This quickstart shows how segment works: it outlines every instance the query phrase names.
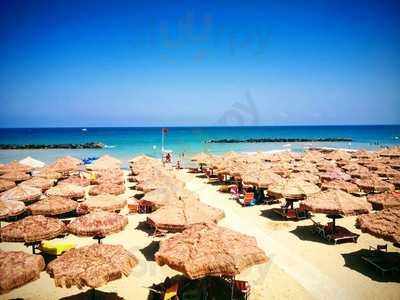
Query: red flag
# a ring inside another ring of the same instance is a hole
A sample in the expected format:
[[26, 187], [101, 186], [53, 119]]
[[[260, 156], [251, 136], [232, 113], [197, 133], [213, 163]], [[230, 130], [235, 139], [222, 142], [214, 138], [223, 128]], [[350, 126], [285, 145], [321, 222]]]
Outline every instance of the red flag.
[[168, 134], [168, 130], [169, 132], [168, 128], [162, 128], [162, 132], [165, 134]]

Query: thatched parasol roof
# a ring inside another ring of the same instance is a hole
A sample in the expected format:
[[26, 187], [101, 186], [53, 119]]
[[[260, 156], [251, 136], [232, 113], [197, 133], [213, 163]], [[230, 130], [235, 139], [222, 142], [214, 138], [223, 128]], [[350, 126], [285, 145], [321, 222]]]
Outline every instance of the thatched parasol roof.
[[317, 185], [321, 183], [319, 176], [316, 175], [308, 172], [295, 172], [297, 173], [292, 173], [290, 176], [291, 179], [303, 180], [311, 183]]
[[319, 187], [309, 182], [303, 180], [295, 179], [289, 179], [280, 183], [274, 184], [269, 187], [268, 192], [271, 195], [277, 197], [282, 197], [292, 199], [302, 199], [308, 196], [316, 193], [320, 191]]
[[152, 203], [158, 208], [168, 205], [175, 205], [175, 203], [181, 200], [194, 200], [199, 201], [198, 195], [186, 189], [180, 187], [174, 188], [176, 187], [162, 187], [147, 193], [144, 195], [143, 199]]
[[355, 215], [360, 214], [367, 213], [372, 210], [371, 204], [366, 201], [365, 197], [356, 197], [341, 190], [332, 190], [323, 191], [319, 193], [310, 196], [302, 203], [306, 208], [314, 212], [319, 213], [331, 214], [350, 215]]
[[282, 177], [275, 173], [270, 171], [271, 170], [263, 170], [265, 171], [255, 172], [247, 172], [249, 173], [243, 175], [242, 177], [243, 183], [252, 185], [256, 186], [260, 188], [267, 188], [272, 184], [278, 183], [284, 181]]
[[258, 247], [256, 239], [254, 238], [214, 224], [197, 224], [191, 226], [180, 234], [177, 234], [166, 240], [160, 242], [160, 249], [155, 255], [156, 262], [161, 266], [166, 265], [192, 279], [202, 278], [208, 276], [233, 276], [254, 265], [267, 262], [267, 258], [263, 250]]
[[7, 225], [1, 228], [0, 231], [1, 240], [9, 242], [33, 242], [52, 239], [60, 235], [65, 232], [65, 227], [64, 223], [60, 220], [52, 218], [48, 218], [41, 215], [34, 216], [28, 216], [23, 219]]
[[37, 279], [40, 277], [40, 272], [44, 270], [45, 264], [43, 257], [39, 255], [28, 254], [24, 252], [20, 251], [4, 251], [0, 250], [0, 294], [6, 293], [13, 289], [24, 285], [27, 283]]
[[0, 193], [10, 189], [16, 186], [15, 182], [13, 181], [6, 180], [2, 179], [0, 179]]
[[127, 200], [120, 196], [116, 196], [107, 194], [103, 194], [101, 195], [95, 196], [88, 198], [84, 202], [80, 203], [79, 207], [81, 211], [88, 212], [94, 211], [94, 210], [115, 211], [120, 210], [126, 206], [127, 204]]
[[359, 188], [356, 184], [346, 181], [342, 180], [338, 179], [340, 180], [333, 180], [322, 183], [321, 188], [322, 190], [331, 189], [338, 189], [344, 191], [348, 193], [354, 193], [359, 192]]
[[101, 287], [111, 281], [122, 278], [123, 275], [128, 276], [131, 270], [138, 262], [135, 256], [126, 250], [120, 245], [93, 244], [91, 245], [69, 250], [48, 264], [47, 271], [54, 280], [57, 287], [69, 287], [76, 285], [79, 289], [87, 286], [93, 288]]
[[224, 212], [220, 210], [207, 205], [195, 199], [188, 198], [186, 199], [179, 199], [172, 205], [167, 205], [158, 209], [158, 210], [149, 215], [147, 219], [148, 223], [160, 229], [167, 230], [171, 232], [178, 232], [183, 230], [193, 224], [205, 222], [217, 222], [224, 217]]
[[151, 179], [151, 181], [145, 181], [137, 184], [136, 188], [137, 190], [142, 191], [146, 193], [157, 189], [161, 187], [178, 187], [182, 188], [186, 185], [183, 182], [171, 177], [165, 176], [157, 178], [157, 177]]
[[125, 191], [125, 186], [111, 183], [101, 183], [103, 184], [96, 185], [90, 188], [89, 193], [89, 195], [94, 196], [103, 194], [120, 195], [124, 193]]
[[341, 169], [333, 169], [326, 172], [323, 172], [319, 174], [320, 178], [324, 181], [337, 180], [343, 180], [347, 181], [351, 179], [351, 176], [341, 171]]
[[16, 216], [24, 212], [25, 210], [25, 205], [23, 202], [14, 200], [0, 200], [0, 219], [4, 219], [12, 216]]
[[378, 175], [382, 177], [392, 178], [398, 176], [400, 176], [400, 171], [394, 169], [389, 166], [385, 165], [378, 167], [376, 171], [374, 172]]
[[97, 185], [110, 183], [118, 185], [123, 185], [125, 181], [123, 175], [104, 174], [103, 175], [99, 174], [99, 177], [98, 175], [94, 181], [93, 179], [93, 184], [99, 184]]
[[40, 189], [34, 187], [23, 185], [19, 185], [15, 187], [4, 192], [0, 195], [0, 200], [16, 200], [26, 202], [38, 200], [42, 194]]
[[337, 161], [339, 160], [343, 160], [347, 161], [351, 159], [351, 154], [345, 151], [339, 150], [335, 150], [325, 155], [325, 158], [329, 160], [333, 160]]
[[365, 232], [382, 239], [395, 243], [400, 243], [400, 208], [390, 208], [366, 215], [360, 216], [357, 219], [357, 224], [363, 232]]
[[48, 179], [35, 176], [28, 180], [21, 183], [20, 185], [24, 186], [26, 186], [24, 185], [34, 187], [42, 190], [42, 192], [43, 192], [52, 187], [53, 185], [54, 187], [54, 180], [52, 179]]
[[0, 176], [0, 179], [7, 180], [11, 181], [18, 182], [24, 181], [30, 179], [31, 177], [30, 175], [24, 172], [16, 171], [10, 171]]
[[34, 215], [41, 215], [50, 216], [57, 215], [69, 212], [74, 210], [78, 207], [78, 203], [71, 199], [63, 197], [57, 196], [51, 196], [46, 198], [28, 206], [28, 210]]
[[109, 155], [105, 155], [94, 161], [95, 162], [91, 164], [86, 167], [88, 170], [94, 170], [92, 171], [100, 170], [115, 169], [119, 169], [121, 164], [121, 161]]
[[391, 148], [388, 148], [379, 152], [379, 155], [383, 157], [398, 158], [400, 157], [400, 147], [395, 147]]
[[381, 207], [379, 208], [382, 209], [394, 207], [400, 207], [400, 193], [398, 192], [387, 192], [385, 193], [368, 195], [367, 200], [371, 203], [377, 207]]
[[18, 162], [15, 161], [7, 164], [5, 164], [0, 166], [0, 174], [4, 174], [10, 172], [22, 172], [27, 173], [31, 172], [32, 168], [26, 165], [24, 165]]
[[73, 220], [67, 227], [68, 231], [78, 236], [105, 236], [122, 231], [126, 227], [128, 223], [128, 217], [120, 215], [116, 213], [99, 210], [86, 214]]
[[360, 188], [366, 192], [377, 192], [394, 191], [395, 189], [394, 185], [385, 181], [382, 180], [378, 177], [371, 176], [367, 179], [357, 179], [355, 182]]
[[27, 166], [33, 169], [36, 169], [41, 168], [45, 166], [45, 163], [41, 161], [35, 159], [29, 156], [19, 161], [19, 163]]
[[58, 184], [73, 184], [79, 186], [85, 187], [90, 185], [90, 180], [86, 178], [75, 175], [71, 176], [69, 176], [69, 177], [58, 182]]
[[58, 196], [77, 199], [83, 198], [85, 194], [85, 191], [83, 187], [77, 185], [65, 183], [65, 184], [58, 185], [47, 190], [45, 193], [48, 196]]
[[205, 159], [209, 158], [210, 155], [206, 153], [202, 152], [203, 153], [199, 153], [193, 156], [192, 156], [191, 160], [194, 161], [198, 161], [196, 162], [202, 163]]
[[47, 167], [48, 170], [56, 172], [63, 173], [74, 171], [79, 171], [80, 169], [80, 165], [82, 165], [82, 161], [73, 157], [69, 156], [64, 157], [56, 160], [56, 161], [49, 165]]
[[63, 176], [60, 172], [56, 172], [49, 169], [45, 167], [46, 168], [42, 168], [36, 176], [39, 177], [47, 179], [52, 179], [57, 180], [63, 177]]

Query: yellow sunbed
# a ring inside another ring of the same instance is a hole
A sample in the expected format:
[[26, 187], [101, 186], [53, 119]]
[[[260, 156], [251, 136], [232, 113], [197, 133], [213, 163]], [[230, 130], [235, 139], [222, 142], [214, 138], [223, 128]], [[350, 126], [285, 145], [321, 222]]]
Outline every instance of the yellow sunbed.
[[42, 242], [40, 246], [39, 245], [39, 250], [48, 254], [55, 255], [60, 255], [66, 251], [70, 249], [76, 248], [74, 243], [57, 243]]

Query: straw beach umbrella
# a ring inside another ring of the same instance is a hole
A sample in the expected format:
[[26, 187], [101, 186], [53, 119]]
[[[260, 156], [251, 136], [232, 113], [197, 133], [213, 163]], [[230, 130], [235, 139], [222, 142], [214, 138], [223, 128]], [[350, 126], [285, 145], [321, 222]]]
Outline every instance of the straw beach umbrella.
[[356, 219], [357, 226], [359, 226], [362, 231], [370, 234], [376, 237], [398, 244], [400, 244], [400, 207], [390, 208], [366, 215], [360, 216]]
[[259, 188], [268, 188], [270, 185], [284, 181], [282, 177], [275, 173], [270, 171], [271, 170], [263, 170], [265, 171], [257, 172], [248, 172], [244, 175], [242, 177], [243, 183], [253, 185]]
[[355, 182], [360, 188], [361, 189], [366, 192], [377, 192], [394, 191], [395, 189], [394, 185], [380, 179], [379, 177], [372, 176], [367, 179], [357, 179]]
[[357, 219], [357, 226], [359, 226], [362, 231], [391, 242], [398, 244], [400, 244], [400, 208], [398, 207], [386, 209], [373, 213], [367, 215], [361, 216]]
[[58, 184], [73, 184], [79, 186], [85, 187], [90, 185], [90, 180], [86, 178], [78, 176], [69, 176], [69, 177], [58, 182]]
[[191, 226], [180, 234], [177, 234], [166, 240], [160, 242], [160, 249], [155, 255], [156, 262], [161, 266], [167, 265], [173, 269], [182, 273], [190, 279], [195, 279], [210, 276], [234, 276], [238, 274], [249, 267], [267, 262], [268, 259], [263, 251], [257, 245], [256, 239], [254, 238], [214, 224], [196, 224]]
[[319, 175], [322, 181], [338, 180], [342, 180], [347, 181], [351, 179], [351, 176], [341, 171], [341, 169], [336, 169], [334, 170], [328, 170], [330, 171], [320, 173]]
[[93, 244], [91, 245], [69, 250], [48, 264], [47, 271], [54, 280], [56, 287], [67, 287], [76, 286], [80, 289], [86, 286], [92, 288], [97, 288], [102, 286], [111, 281], [122, 278], [123, 275], [128, 276], [132, 268], [139, 262], [134, 255], [124, 249], [122, 245], [115, 245]]
[[194, 199], [178, 199], [174, 205], [167, 205], [160, 208], [156, 211], [147, 216], [147, 222], [154, 227], [158, 229], [166, 230], [170, 232], [179, 232], [193, 224], [205, 222], [217, 222], [224, 217], [224, 211], [214, 208]]
[[78, 207], [78, 203], [71, 199], [63, 197], [57, 196], [50, 196], [33, 204], [29, 205], [27, 209], [31, 212], [32, 215], [38, 215], [51, 216], [58, 215], [72, 211], [73, 211]]
[[380, 210], [393, 207], [400, 207], [400, 193], [398, 192], [387, 192], [385, 193], [368, 195], [367, 198], [368, 202], [370, 202], [376, 210]]
[[56, 172], [49, 169], [45, 167], [45, 168], [40, 169], [38, 174], [36, 174], [37, 177], [41, 177], [41, 178], [57, 180], [61, 178], [62, 178], [63, 175], [59, 172]]
[[47, 179], [39, 177], [32, 177], [32, 178], [21, 183], [20, 182], [20, 186], [29, 186], [34, 187], [39, 189], [43, 192], [45, 191], [53, 186], [54, 186], [54, 180], [51, 179]]
[[16, 186], [15, 182], [13, 181], [6, 180], [2, 179], [0, 179], [0, 193], [10, 189]]
[[290, 176], [291, 179], [303, 180], [311, 183], [317, 185], [319, 185], [321, 181], [320, 180], [319, 176], [313, 174], [308, 172], [298, 172], [296, 173], [292, 173]]
[[44, 193], [48, 196], [58, 196], [70, 198], [77, 199], [83, 198], [85, 194], [85, 191], [83, 187], [77, 185], [66, 183], [64, 184], [58, 185], [51, 188]]
[[351, 154], [345, 151], [337, 150], [335, 150], [325, 155], [325, 159], [338, 161], [342, 160], [345, 161], [349, 161], [351, 158]]
[[102, 183], [102, 184], [91, 187], [89, 191], [89, 195], [94, 196], [103, 194], [120, 195], [124, 193], [125, 191], [125, 187], [126, 186], [117, 184], [109, 183]]
[[114, 211], [118, 211], [124, 208], [127, 204], [127, 200], [122, 197], [107, 194], [103, 194], [101, 195], [95, 196], [88, 198], [83, 202], [79, 204], [79, 207], [80, 211], [85, 212], [91, 212], [97, 210], [101, 210], [113, 212]]
[[43, 257], [39, 255], [34, 255], [25, 253], [21, 251], [4, 251], [0, 250], [0, 294], [6, 293], [13, 289], [17, 288], [37, 279], [40, 277], [40, 272], [44, 270], [45, 264]]
[[0, 195], [0, 200], [16, 200], [26, 202], [34, 201], [39, 199], [41, 197], [42, 193], [40, 189], [34, 187], [23, 185], [19, 185], [15, 187], [4, 192]]
[[181, 200], [184, 201], [188, 199], [191, 200], [199, 201], [198, 195], [186, 189], [182, 188], [173, 188], [162, 187], [147, 193], [144, 195], [143, 199], [152, 203], [158, 208], [168, 205], [175, 205], [175, 203]]
[[61, 173], [68, 173], [74, 171], [79, 171], [80, 169], [80, 165], [82, 165], [82, 161], [73, 157], [69, 156], [64, 157], [56, 160], [56, 161], [49, 165], [47, 167], [48, 170]]
[[19, 161], [20, 164], [25, 165], [33, 169], [36, 169], [41, 168], [45, 166], [45, 163], [41, 161], [35, 159], [29, 156]]
[[22, 163], [16, 162], [15, 161], [1, 166], [0, 167], [0, 175], [10, 172], [20, 172], [27, 173], [31, 172], [32, 168], [26, 165], [20, 164]]
[[15, 171], [10, 171], [0, 176], [0, 179], [12, 181], [16, 182], [16, 183], [24, 181], [29, 179], [32, 177], [28, 174], [23, 172]]
[[12, 200], [0, 200], [0, 220], [2, 219], [6, 219], [6, 218], [19, 215], [24, 212], [26, 208], [24, 203], [20, 201]]
[[346, 181], [340, 179], [338, 180], [333, 180], [322, 183], [321, 188], [322, 190], [331, 189], [336, 189], [344, 191], [348, 193], [355, 193], [359, 192], [359, 188], [356, 184]]
[[303, 180], [295, 179], [288, 179], [288, 180], [275, 184], [271, 185], [268, 190], [269, 194], [276, 197], [281, 197], [289, 199], [302, 199], [306, 197], [316, 193], [320, 191], [319, 187], [309, 182]]
[[13, 242], [24, 242], [28, 243], [52, 239], [64, 233], [65, 231], [65, 227], [64, 223], [60, 220], [52, 218], [48, 218], [41, 215], [35, 216], [28, 216], [23, 219], [7, 225], [0, 229], [0, 235], [2, 241]]
[[379, 152], [379, 155], [382, 157], [396, 158], [400, 158], [400, 147], [395, 147], [391, 148], [388, 148]]
[[310, 210], [316, 213], [332, 214], [347, 215], [354, 215], [366, 213], [370, 212], [372, 208], [371, 204], [366, 201], [365, 197], [356, 197], [341, 190], [332, 190], [323, 191], [319, 193], [309, 196], [304, 202], [303, 200], [303, 205]]
[[98, 210], [77, 218], [72, 221], [67, 226], [67, 230], [75, 235], [81, 236], [104, 237], [114, 233], [120, 232], [127, 226], [128, 222], [128, 217], [120, 215], [116, 213]]

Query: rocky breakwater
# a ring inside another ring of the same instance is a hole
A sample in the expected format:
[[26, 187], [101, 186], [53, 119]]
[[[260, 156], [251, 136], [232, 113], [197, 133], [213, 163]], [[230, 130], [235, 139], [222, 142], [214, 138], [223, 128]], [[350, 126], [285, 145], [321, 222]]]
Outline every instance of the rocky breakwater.
[[89, 143], [80, 143], [74, 144], [76, 143], [60, 144], [0, 144], [0, 150], [21, 150], [42, 149], [101, 149], [105, 147], [105, 145], [101, 143], [91, 142], [87, 142]]

